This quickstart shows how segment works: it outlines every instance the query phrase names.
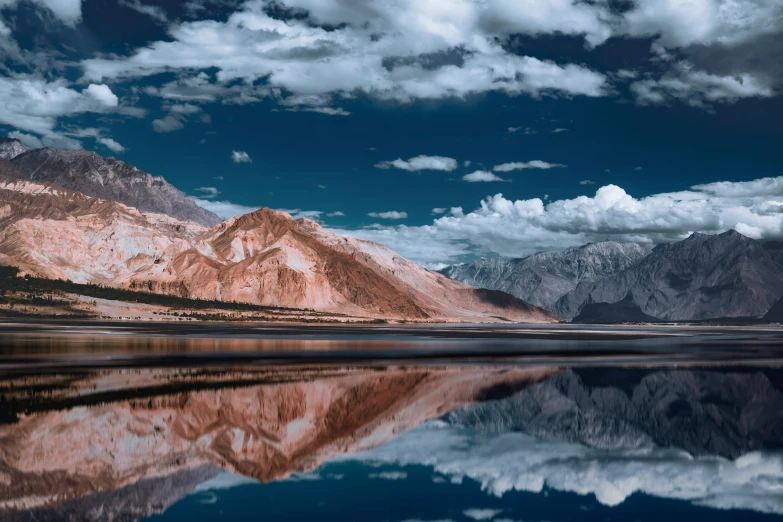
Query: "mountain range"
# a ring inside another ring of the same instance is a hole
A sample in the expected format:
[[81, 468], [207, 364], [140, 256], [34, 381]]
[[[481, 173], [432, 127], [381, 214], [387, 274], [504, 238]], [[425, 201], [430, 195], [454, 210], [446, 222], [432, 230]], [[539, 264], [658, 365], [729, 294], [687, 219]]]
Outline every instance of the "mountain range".
[[521, 259], [495, 258], [481, 259], [475, 262], [449, 266], [441, 270], [442, 273], [456, 280], [478, 287], [504, 291], [546, 309], [551, 309], [556, 301], [584, 281], [594, 281], [619, 272], [631, 266], [648, 254], [650, 249], [634, 243], [621, 243], [609, 241], [575, 247], [559, 252], [542, 252]]
[[471, 263], [446, 267], [442, 273], [465, 283], [506, 291], [553, 312], [568, 321], [587, 323], [679, 321], [718, 320], [732, 318], [762, 318], [783, 296], [783, 244], [775, 242], [762, 243], [731, 230], [721, 234], [711, 235], [696, 233], [681, 241], [649, 248], [630, 243], [601, 242], [554, 253], [538, 254], [520, 259], [484, 259]]
[[683, 241], [651, 247], [636, 244], [607, 241], [515, 259], [494, 258], [446, 267], [438, 273], [425, 270], [377, 243], [327, 232], [318, 223], [265, 208], [224, 222], [165, 181], [115, 159], [89, 152], [29, 148], [13, 138], [0, 138], [0, 263], [20, 268], [23, 274], [194, 298], [316, 310], [359, 317], [424, 321], [489, 321], [552, 322], [561, 319], [583, 323], [723, 320], [729, 318], [783, 320], [783, 242], [761, 243], [732, 230], [718, 235], [693, 234]]
[[[143, 211], [109, 199], [100, 199], [38, 179], [41, 169], [32, 169], [30, 176], [16, 177], [0, 176], [0, 264], [16, 266], [26, 275], [175, 295], [183, 297], [307, 309], [367, 318], [426, 321], [473, 321], [558, 322], [556, 316], [503, 292], [474, 288], [417, 266], [378, 243], [328, 233], [315, 222], [265, 208], [209, 227], [162, 212]], [[44, 151], [26, 151], [12, 158], [9, 172], [33, 158], [73, 159], [87, 153], [85, 162], [92, 162], [93, 153]], [[70, 170], [67, 176], [48, 169], [46, 178], [76, 179], [78, 170]], [[133, 172], [126, 165], [111, 172]], [[115, 159], [100, 164], [116, 165]]]

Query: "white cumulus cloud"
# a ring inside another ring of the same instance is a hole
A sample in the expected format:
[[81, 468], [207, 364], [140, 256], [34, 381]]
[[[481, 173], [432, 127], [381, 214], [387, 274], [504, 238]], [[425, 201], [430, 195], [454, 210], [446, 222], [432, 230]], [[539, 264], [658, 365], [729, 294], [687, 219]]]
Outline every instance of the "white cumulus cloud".
[[261, 206], [249, 206], [232, 203], [228, 201], [217, 201], [195, 197], [190, 198], [199, 206], [214, 213], [219, 217], [225, 220], [237, 216], [243, 215], [258, 210]]
[[516, 170], [531, 169], [548, 169], [567, 166], [563, 164], [551, 163], [539, 160], [532, 160], [527, 162], [513, 162], [501, 164], [494, 166], [493, 170], [500, 172], [508, 172]]
[[368, 216], [376, 218], [395, 220], [404, 219], [408, 217], [407, 212], [393, 211], [388, 211], [384, 212], [380, 212], [378, 213], [374, 212], [368, 213]]
[[379, 162], [375, 167], [383, 169], [395, 168], [403, 170], [412, 171], [428, 170], [447, 171], [449, 172], [455, 170], [458, 166], [457, 160], [452, 158], [440, 156], [433, 156], [421, 155], [405, 160], [399, 158], [395, 160]]
[[497, 176], [494, 173], [486, 171], [478, 170], [465, 175], [461, 178], [465, 181], [470, 182], [485, 182], [508, 181], [504, 179]]
[[744, 182], [720, 182], [693, 186], [690, 190], [656, 194], [637, 199], [617, 185], [608, 185], [598, 188], [592, 196], [585, 195], [570, 199], [547, 201], [538, 198], [511, 200], [500, 194], [486, 197], [475, 210], [468, 212], [459, 207], [452, 208], [448, 214], [436, 219], [429, 225], [414, 227], [401, 226], [339, 231], [345, 234], [381, 242], [409, 259], [424, 265], [447, 262], [458, 262], [465, 256], [479, 255], [522, 256], [541, 251], [550, 251], [602, 240], [630, 241], [648, 245], [681, 240], [694, 232], [717, 233], [732, 229], [755, 239], [783, 239], [783, 176]]
[[231, 155], [232, 161], [235, 163], [252, 163], [252, 160], [247, 152], [234, 150]]

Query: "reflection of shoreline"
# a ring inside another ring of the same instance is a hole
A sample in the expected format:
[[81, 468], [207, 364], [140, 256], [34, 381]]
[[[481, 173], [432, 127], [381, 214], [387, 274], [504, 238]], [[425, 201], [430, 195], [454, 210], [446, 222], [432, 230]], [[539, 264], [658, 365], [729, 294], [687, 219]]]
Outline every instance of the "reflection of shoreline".
[[[294, 471], [307, 471], [333, 455], [369, 449], [428, 419], [442, 415], [475, 399], [489, 388], [501, 386], [510, 393], [553, 373], [548, 369], [456, 368], [418, 368], [376, 369], [262, 369], [240, 372], [214, 371], [139, 371], [107, 372], [90, 375], [24, 377], [9, 388], [22, 400], [31, 400], [33, 390], [46, 390], [55, 409], [46, 412], [46, 400], [37, 402], [39, 412], [21, 416], [18, 422], [0, 425], [0, 492], [2, 505], [23, 509], [58, 504], [93, 494], [211, 464], [264, 481], [283, 477]], [[212, 389], [177, 390], [188, 382]], [[233, 388], [213, 389], [233, 378]], [[114, 393], [115, 399], [105, 402], [106, 392]], [[96, 393], [102, 400], [91, 401]], [[252, 380], [265, 379], [264, 385]]]
[[346, 326], [238, 325], [218, 323], [176, 324], [70, 322], [52, 323], [0, 323], [0, 372], [37, 372], [103, 368], [186, 367], [206, 367], [269, 364], [385, 364], [391, 362], [414, 364], [436, 364], [449, 363], [478, 364], [504, 362], [558, 366], [614, 365], [715, 364], [752, 365], [783, 363], [780, 347], [783, 342], [783, 328], [752, 328], [664, 326], [504, 325], [442, 325]]

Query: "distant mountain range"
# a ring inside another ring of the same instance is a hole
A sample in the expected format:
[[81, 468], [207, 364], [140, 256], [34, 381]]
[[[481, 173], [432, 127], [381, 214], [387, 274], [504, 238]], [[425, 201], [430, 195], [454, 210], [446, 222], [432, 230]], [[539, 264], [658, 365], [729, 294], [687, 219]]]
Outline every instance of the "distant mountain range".
[[478, 287], [504, 291], [546, 309], [552, 309], [555, 302], [570, 291], [575, 289], [580, 282], [597, 280], [618, 273], [634, 264], [648, 254], [651, 249], [632, 243], [622, 243], [607, 241], [568, 249], [561, 252], [549, 252], [539, 253], [520, 259], [496, 258], [481, 259], [475, 262], [449, 266], [440, 272], [458, 281]]
[[[634, 244], [598, 243], [551, 254], [539, 254], [521, 259], [490, 259], [445, 268], [441, 272], [460, 281], [509, 292], [555, 313], [569, 321], [590, 323], [706, 320], [736, 318], [763, 318], [783, 296], [783, 244], [777, 242], [761, 243], [731, 230], [718, 235], [694, 234], [682, 241], [659, 246], [649, 250]], [[783, 303], [774, 317], [770, 314], [769, 320], [783, 320]]]
[[[116, 202], [92, 197], [48, 183], [0, 176], [0, 264], [16, 266], [29, 275], [196, 298], [315, 310], [359, 317], [402, 320], [555, 322], [559, 318], [506, 293], [470, 287], [419, 267], [379, 244], [326, 232], [317, 223], [264, 208], [209, 228], [161, 213], [143, 212]], [[37, 150], [13, 158], [14, 164]]]
[[116, 201], [143, 211], [165, 214], [182, 219], [189, 220], [207, 226], [214, 226], [222, 221], [217, 215], [198, 206], [193, 200], [158, 176], [154, 176], [113, 158], [105, 158], [95, 153], [82, 150], [68, 151], [45, 148], [39, 149], [30, 149], [14, 139], [3, 138], [0, 142], [0, 157], [10, 161], [10, 165], [0, 166], [0, 173], [33, 181], [52, 183], [64, 188], [80, 192], [93, 197]]

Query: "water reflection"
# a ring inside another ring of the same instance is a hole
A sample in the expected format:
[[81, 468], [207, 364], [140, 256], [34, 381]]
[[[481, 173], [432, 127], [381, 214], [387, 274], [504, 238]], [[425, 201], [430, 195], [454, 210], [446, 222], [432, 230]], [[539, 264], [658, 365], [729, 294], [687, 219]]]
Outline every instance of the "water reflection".
[[378, 368], [335, 366], [117, 370], [11, 375], [1, 380], [3, 418], [0, 427], [0, 514], [4, 520], [207, 520], [265, 519], [404, 520], [659, 520], [664, 516], [674, 519], [747, 520], [783, 515], [783, 374], [775, 368], [596, 368], [407, 366]]

